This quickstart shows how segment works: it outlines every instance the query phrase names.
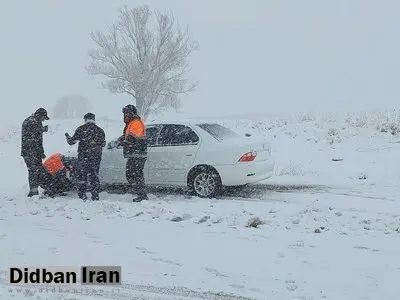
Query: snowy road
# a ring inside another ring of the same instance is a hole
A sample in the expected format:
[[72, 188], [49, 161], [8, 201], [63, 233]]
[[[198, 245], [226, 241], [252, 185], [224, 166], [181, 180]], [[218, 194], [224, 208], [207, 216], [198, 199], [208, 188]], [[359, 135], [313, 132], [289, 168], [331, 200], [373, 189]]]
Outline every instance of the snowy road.
[[[84, 203], [71, 197], [31, 202], [22, 197], [3, 197], [0, 206], [0, 249], [4, 271], [11, 265], [122, 265], [124, 286], [118, 290], [108, 291], [91, 298], [79, 289], [69, 299], [331, 299], [397, 299], [400, 291], [396, 279], [400, 274], [400, 265], [398, 261], [400, 216], [396, 195], [400, 195], [398, 188], [369, 186], [347, 187], [296, 186], [290, 189], [290, 185], [270, 185], [233, 194], [217, 200], [186, 198], [178, 193], [167, 195], [160, 192], [152, 195], [149, 201], [131, 204], [129, 195], [102, 194], [102, 201]], [[257, 217], [262, 224], [258, 228], [248, 227]], [[2, 279], [2, 291], [7, 299], [10, 294]], [[43, 299], [58, 299], [55, 293], [47, 293]], [[220, 290], [231, 295], [217, 295]]]

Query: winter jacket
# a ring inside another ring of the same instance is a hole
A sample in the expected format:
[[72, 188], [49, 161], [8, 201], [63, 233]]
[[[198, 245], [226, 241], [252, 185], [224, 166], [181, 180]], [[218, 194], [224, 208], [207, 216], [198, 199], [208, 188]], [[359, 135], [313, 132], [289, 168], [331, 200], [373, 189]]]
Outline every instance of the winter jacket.
[[123, 147], [123, 154], [125, 158], [143, 157], [147, 157], [147, 142], [145, 125], [144, 124], [140, 117], [136, 116], [130, 120], [125, 126], [123, 133], [124, 139], [122, 143]]
[[72, 169], [74, 168], [72, 159], [69, 158], [64, 156], [60, 153], [55, 153], [46, 159], [43, 163], [43, 165], [47, 170], [50, 174], [54, 175], [63, 170], [67, 168], [68, 169]]
[[43, 134], [45, 130], [41, 122], [37, 116], [31, 115], [23, 121], [21, 135], [21, 156], [26, 157], [33, 157], [41, 159], [45, 157], [43, 145]]
[[88, 122], [83, 125], [79, 126], [76, 130], [73, 136], [67, 139], [68, 144], [72, 145], [79, 141], [78, 150], [78, 159], [82, 159], [86, 158], [93, 159], [101, 159], [103, 147], [106, 145], [105, 134], [104, 130], [98, 126], [93, 122]]
[[43, 163], [43, 165], [47, 170], [50, 174], [54, 175], [58, 172], [59, 172], [66, 168], [65, 167], [63, 162], [61, 153], [55, 153], [46, 159]]

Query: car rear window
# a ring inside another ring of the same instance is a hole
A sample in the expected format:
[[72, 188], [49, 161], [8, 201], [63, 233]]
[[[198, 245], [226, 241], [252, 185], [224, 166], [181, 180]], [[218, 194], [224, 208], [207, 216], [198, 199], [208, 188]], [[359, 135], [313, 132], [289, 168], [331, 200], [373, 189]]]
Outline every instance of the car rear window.
[[204, 130], [212, 136], [219, 141], [222, 141], [231, 138], [240, 136], [237, 133], [219, 124], [201, 123], [203, 124], [197, 124], [200, 128]]

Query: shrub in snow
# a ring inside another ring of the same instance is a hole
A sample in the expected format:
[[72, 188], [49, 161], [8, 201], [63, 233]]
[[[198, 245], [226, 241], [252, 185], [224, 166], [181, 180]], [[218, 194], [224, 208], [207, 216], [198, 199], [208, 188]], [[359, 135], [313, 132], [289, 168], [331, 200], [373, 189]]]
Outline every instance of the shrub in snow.
[[52, 118], [60, 120], [71, 119], [82, 119], [85, 114], [91, 111], [91, 106], [89, 100], [81, 96], [77, 95], [68, 95], [59, 99], [53, 109]]
[[338, 130], [334, 128], [330, 128], [328, 131], [328, 135], [327, 139], [329, 144], [332, 145], [336, 143], [340, 143], [342, 140], [342, 139], [339, 134], [339, 132]]
[[365, 114], [359, 116], [352, 114], [348, 114], [345, 120], [345, 122], [346, 124], [351, 126], [352, 127], [362, 128], [363, 127], [367, 127], [368, 121], [368, 116]]
[[338, 134], [338, 130], [334, 128], [330, 128], [328, 131], [328, 136], [337, 136]]
[[304, 176], [304, 173], [300, 165], [295, 165], [290, 162], [288, 167], [285, 167], [279, 170], [278, 168], [276, 169], [275, 174], [277, 176]]
[[302, 113], [299, 118], [300, 122], [315, 122], [316, 120], [316, 116], [311, 113]]
[[258, 217], [252, 217], [254, 218], [250, 218], [247, 223], [246, 227], [250, 228], [251, 227], [256, 228], [261, 225], [263, 225], [266, 223], [263, 221]]
[[366, 180], [368, 177], [368, 175], [363, 173], [359, 175], [358, 178], [360, 180]]
[[400, 114], [394, 110], [391, 114], [387, 114], [382, 116], [381, 117], [378, 121], [377, 127], [375, 128], [381, 132], [389, 132], [393, 135], [396, 135], [400, 133]]

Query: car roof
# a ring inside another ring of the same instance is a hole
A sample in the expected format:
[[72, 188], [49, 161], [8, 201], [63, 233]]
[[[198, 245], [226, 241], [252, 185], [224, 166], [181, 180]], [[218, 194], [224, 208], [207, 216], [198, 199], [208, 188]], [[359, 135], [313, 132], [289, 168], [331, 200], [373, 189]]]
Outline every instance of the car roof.
[[195, 125], [203, 123], [210, 123], [208, 124], [218, 123], [210, 120], [192, 119], [188, 119], [186, 120], [153, 120], [148, 122], [147, 125], [148, 126], [152, 126], [166, 124], [186, 125]]

